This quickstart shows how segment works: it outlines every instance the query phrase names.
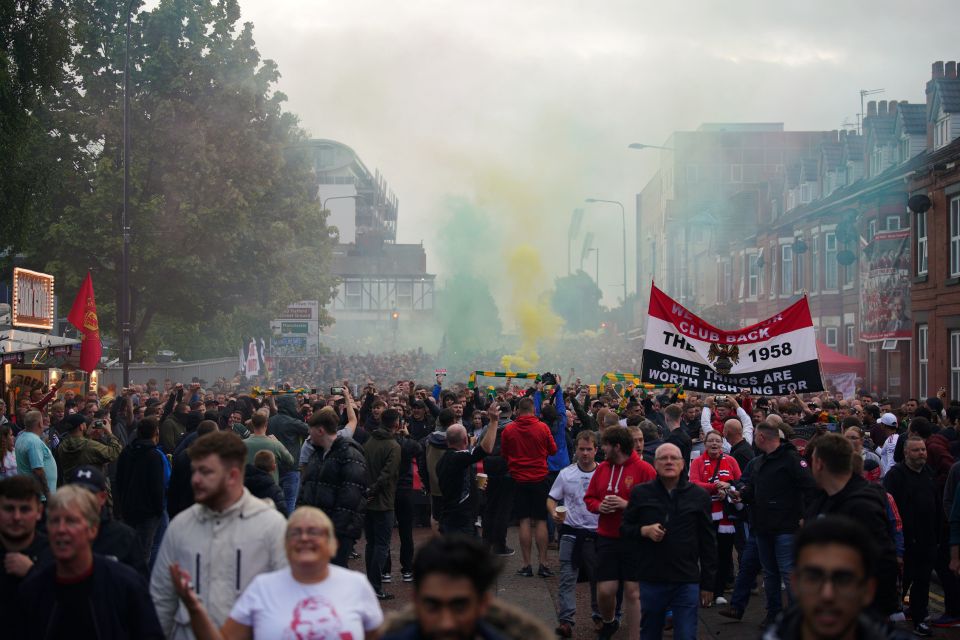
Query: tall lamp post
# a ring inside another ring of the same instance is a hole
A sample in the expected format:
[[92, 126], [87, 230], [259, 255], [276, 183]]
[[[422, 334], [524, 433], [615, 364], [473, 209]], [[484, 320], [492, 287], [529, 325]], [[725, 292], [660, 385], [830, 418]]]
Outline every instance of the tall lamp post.
[[355, 199], [360, 197], [359, 193], [354, 195], [336, 196], [328, 197], [322, 200], [322, 204], [321, 206], [322, 210], [326, 210], [326, 203], [331, 200], [338, 199]]
[[623, 263], [623, 286], [624, 296], [623, 300], [624, 308], [626, 308], [627, 294], [627, 286], [626, 265], [627, 261], [626, 246], [625, 210], [623, 205], [620, 201], [592, 198], [586, 198], [585, 203], [602, 203], [615, 204], [620, 207], [622, 220], [622, 241]]
[[138, 0], [129, 0], [127, 4], [124, 55], [122, 132], [123, 140], [123, 179], [122, 192], [123, 200], [121, 216], [122, 245], [121, 264], [120, 335], [120, 352], [123, 386], [129, 387], [130, 335], [129, 265], [130, 228], [128, 220], [130, 167], [129, 122], [129, 55], [131, 24], [133, 12], [133, 4]]

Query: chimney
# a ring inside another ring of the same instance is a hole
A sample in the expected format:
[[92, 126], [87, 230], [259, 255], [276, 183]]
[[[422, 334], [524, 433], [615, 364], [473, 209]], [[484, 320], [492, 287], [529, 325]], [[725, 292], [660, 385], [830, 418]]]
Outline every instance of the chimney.
[[869, 101], [867, 105], [867, 117], [876, 116], [877, 114], [877, 105], [876, 101]]
[[892, 116], [896, 116], [898, 110], [898, 106], [903, 102], [894, 101], [888, 102], [888, 114]]
[[931, 120], [931, 113], [933, 97], [938, 80], [944, 76], [944, 65], [943, 61], [932, 62], [931, 80], [927, 81], [925, 89], [926, 103], [927, 124], [926, 149], [932, 149], [934, 140], [934, 124]]
[[878, 102], [878, 111], [877, 115], [882, 116], [887, 115], [887, 107], [888, 103], [885, 99]]
[[932, 79], [944, 78], [944, 61], [935, 61], [932, 66]]
[[954, 61], [947, 61], [945, 67], [945, 77], [949, 79], [957, 79], [957, 63]]

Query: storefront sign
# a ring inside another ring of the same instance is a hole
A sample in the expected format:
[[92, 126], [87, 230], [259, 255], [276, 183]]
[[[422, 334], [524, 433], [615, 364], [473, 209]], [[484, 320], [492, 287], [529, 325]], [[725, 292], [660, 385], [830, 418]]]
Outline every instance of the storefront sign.
[[14, 268], [13, 275], [13, 289], [12, 322], [13, 326], [47, 330], [52, 330], [54, 321], [54, 276], [19, 268]]
[[698, 317], [653, 286], [651, 291], [641, 379], [644, 383], [681, 385], [684, 389], [713, 394], [734, 394], [747, 387], [753, 395], [774, 396], [823, 391], [814, 329], [806, 297], [769, 319], [743, 329], [729, 331], [716, 328]]

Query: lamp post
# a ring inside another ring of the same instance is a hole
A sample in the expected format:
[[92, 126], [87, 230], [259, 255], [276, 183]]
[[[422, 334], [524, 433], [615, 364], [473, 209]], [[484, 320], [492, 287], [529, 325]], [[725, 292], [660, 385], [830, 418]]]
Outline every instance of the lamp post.
[[338, 199], [353, 199], [361, 197], [358, 193], [353, 195], [337, 196], [328, 197], [322, 200], [322, 204], [321, 206], [322, 210], [326, 210], [326, 203], [331, 200]]
[[626, 238], [625, 215], [625, 210], [623, 205], [620, 201], [592, 198], [586, 198], [585, 203], [602, 203], [615, 204], [619, 206], [621, 210], [622, 224], [622, 241], [623, 263], [623, 286], [624, 296], [623, 300], [624, 308], [626, 308], [627, 292], [627, 287], [626, 264], [627, 260], [626, 253]]
[[130, 334], [129, 268], [130, 230], [128, 220], [130, 164], [129, 125], [129, 56], [130, 38], [133, 4], [137, 0], [130, 0], [127, 4], [124, 56], [122, 133], [123, 139], [123, 177], [122, 192], [123, 200], [121, 216], [122, 247], [121, 262], [120, 329], [120, 356], [122, 367], [123, 387], [129, 387]]

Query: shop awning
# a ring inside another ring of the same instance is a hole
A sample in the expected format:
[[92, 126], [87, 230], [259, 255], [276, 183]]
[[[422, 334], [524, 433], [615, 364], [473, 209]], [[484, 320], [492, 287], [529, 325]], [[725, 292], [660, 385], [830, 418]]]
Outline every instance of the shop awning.
[[77, 339], [61, 337], [42, 333], [13, 329], [0, 329], [0, 356], [75, 345], [79, 345], [81, 341]]

